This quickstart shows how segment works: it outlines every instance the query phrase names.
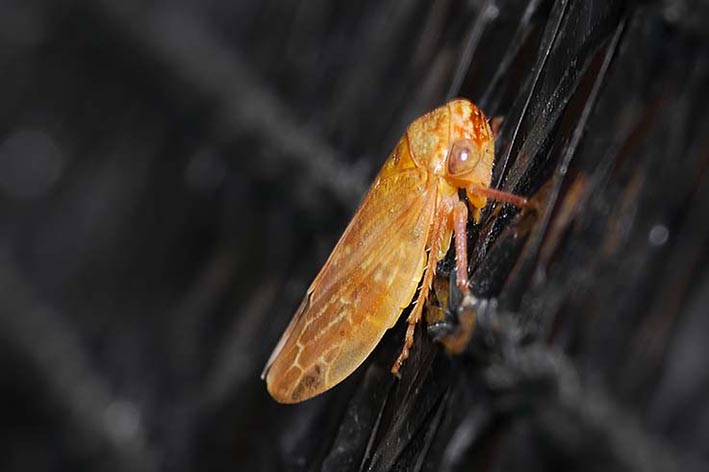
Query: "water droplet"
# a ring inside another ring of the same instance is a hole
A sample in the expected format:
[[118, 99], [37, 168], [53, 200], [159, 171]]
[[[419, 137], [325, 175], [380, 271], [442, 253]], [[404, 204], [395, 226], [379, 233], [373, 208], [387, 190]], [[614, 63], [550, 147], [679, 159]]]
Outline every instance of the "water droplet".
[[656, 246], [660, 246], [666, 243], [668, 239], [669, 233], [667, 227], [661, 224], [657, 224], [652, 227], [649, 233], [649, 241], [652, 245]]
[[498, 16], [500, 11], [497, 5], [494, 4], [494, 2], [491, 2], [485, 12], [484, 12], [489, 19], [494, 19]]

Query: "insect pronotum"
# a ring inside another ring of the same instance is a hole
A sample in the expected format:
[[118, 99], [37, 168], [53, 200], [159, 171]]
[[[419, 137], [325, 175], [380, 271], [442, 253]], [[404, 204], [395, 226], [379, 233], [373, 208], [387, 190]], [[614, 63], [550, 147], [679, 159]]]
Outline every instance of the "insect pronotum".
[[[464, 293], [468, 292], [466, 227], [470, 207], [475, 221], [479, 220], [481, 210], [491, 198], [523, 206], [526, 199], [489, 188], [494, 158], [494, 138], [487, 119], [475, 105], [464, 99], [457, 99], [422, 116], [411, 124], [385, 163], [353, 218], [323, 267], [309, 288], [301, 304], [270, 357], [262, 375], [273, 398], [282, 403], [300, 402], [330, 389], [351, 374], [366, 358], [417, 295], [410, 313], [403, 347], [391, 370], [397, 376], [412, 347], [415, 326], [420, 320], [438, 262], [445, 257], [454, 234], [457, 284]], [[459, 197], [459, 189], [464, 189], [468, 202]]]

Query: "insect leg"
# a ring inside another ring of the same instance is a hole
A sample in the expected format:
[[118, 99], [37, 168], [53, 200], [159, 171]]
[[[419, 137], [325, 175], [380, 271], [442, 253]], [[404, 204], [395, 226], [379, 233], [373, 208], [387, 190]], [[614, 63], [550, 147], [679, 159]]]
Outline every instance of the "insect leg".
[[435, 216], [431, 233], [430, 246], [427, 263], [417, 299], [407, 319], [408, 324], [403, 347], [401, 352], [391, 369], [392, 374], [399, 376], [399, 371], [405, 361], [409, 356], [410, 349], [413, 346], [415, 326], [421, 319], [422, 312], [434, 278], [441, 241], [450, 222], [450, 217], [453, 206], [450, 201], [445, 200], [441, 202], [440, 212], [439, 210]]
[[512, 204], [513, 205], [522, 208], [529, 206], [529, 202], [527, 198], [503, 191], [487, 187], [483, 187], [473, 184], [467, 187], [466, 191], [469, 197], [480, 195], [490, 199]]
[[464, 296], [468, 293], [468, 276], [467, 272], [468, 268], [467, 249], [467, 232], [468, 212], [466, 204], [459, 200], [454, 207], [452, 215], [455, 238], [456, 268], [457, 284]]
[[495, 117], [494, 117], [490, 120], [490, 124], [491, 130], [495, 139], [497, 139], [498, 136], [504, 120], [504, 116], [497, 116]]

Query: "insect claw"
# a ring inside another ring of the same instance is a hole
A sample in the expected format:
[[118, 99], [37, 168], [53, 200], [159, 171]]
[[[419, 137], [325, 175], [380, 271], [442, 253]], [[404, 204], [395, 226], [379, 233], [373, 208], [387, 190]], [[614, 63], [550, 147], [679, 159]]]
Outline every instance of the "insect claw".
[[400, 380], [401, 379], [401, 375], [399, 371], [400, 367], [395, 364], [396, 365], [392, 366], [391, 371], [392, 375], [393, 375], [398, 379]]
[[408, 350], [404, 351], [407, 348], [404, 348], [394, 363], [391, 368], [391, 373], [400, 380], [401, 377], [400, 370], [403, 365], [403, 363], [408, 357]]
[[527, 199], [524, 208], [525, 209], [532, 211], [538, 214], [542, 214], [542, 209], [539, 203], [536, 199]]

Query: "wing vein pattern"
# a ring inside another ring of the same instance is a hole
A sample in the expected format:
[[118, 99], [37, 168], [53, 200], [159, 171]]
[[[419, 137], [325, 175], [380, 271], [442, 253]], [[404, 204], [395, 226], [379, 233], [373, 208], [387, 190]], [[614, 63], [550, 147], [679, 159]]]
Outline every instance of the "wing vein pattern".
[[268, 389], [275, 398], [283, 402], [297, 402], [320, 393], [347, 376], [366, 359], [388, 328], [394, 325], [404, 307], [410, 303], [422, 275], [426, 260], [426, 250], [436, 199], [436, 184], [423, 172], [415, 168], [397, 172], [375, 182], [329, 258], [309, 289], [304, 300], [269, 361], [267, 376]]

